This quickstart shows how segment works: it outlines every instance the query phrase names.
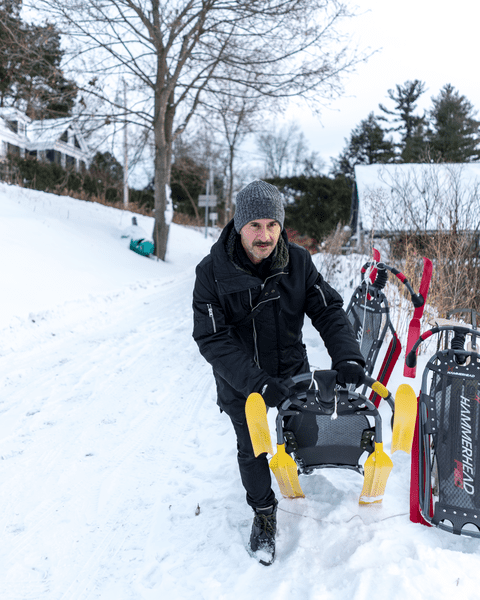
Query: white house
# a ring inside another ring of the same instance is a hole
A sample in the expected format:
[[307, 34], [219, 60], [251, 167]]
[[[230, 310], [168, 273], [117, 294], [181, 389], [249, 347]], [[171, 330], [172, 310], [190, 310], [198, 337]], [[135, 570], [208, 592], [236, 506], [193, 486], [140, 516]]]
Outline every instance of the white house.
[[480, 231], [480, 163], [466, 163], [420, 164], [406, 163], [404, 164], [390, 164], [356, 165], [355, 170], [355, 183], [352, 197], [351, 226], [357, 240], [365, 234], [387, 235], [404, 231], [423, 232], [446, 231]]
[[28, 126], [31, 122], [30, 118], [20, 111], [14, 108], [0, 108], [0, 160], [4, 158], [9, 154], [24, 157], [27, 151], [28, 141], [26, 132]]
[[5, 159], [8, 154], [18, 155], [22, 157], [31, 156], [44, 161], [54, 162], [64, 167], [72, 166], [77, 172], [89, 165], [90, 155], [88, 147], [77, 125], [71, 118], [53, 119], [42, 121], [33, 121], [20, 111], [13, 108], [0, 108], [0, 160]]

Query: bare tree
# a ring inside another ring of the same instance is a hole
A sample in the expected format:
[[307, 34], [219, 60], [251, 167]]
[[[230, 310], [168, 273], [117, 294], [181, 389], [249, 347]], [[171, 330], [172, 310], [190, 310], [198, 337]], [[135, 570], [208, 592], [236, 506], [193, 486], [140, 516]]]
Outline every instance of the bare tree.
[[217, 134], [220, 146], [223, 150], [223, 167], [225, 182], [224, 198], [225, 202], [224, 219], [224, 225], [233, 217], [233, 197], [235, 173], [234, 165], [240, 146], [248, 134], [252, 133], [258, 124], [262, 112], [267, 105], [266, 98], [253, 89], [243, 90], [234, 82], [229, 81], [225, 84], [228, 89], [228, 93], [212, 95], [204, 105], [202, 114], [208, 128]]
[[451, 231], [455, 233], [463, 231], [476, 231], [480, 229], [480, 182], [475, 172], [471, 173], [467, 165], [456, 163], [427, 163], [418, 165], [404, 164], [389, 168], [379, 167], [379, 184], [373, 184], [365, 195], [364, 211], [370, 214], [370, 219], [376, 232], [391, 232], [406, 230], [419, 234], [438, 231]]
[[253, 128], [255, 112], [255, 101], [246, 97], [240, 97], [237, 102], [234, 97], [234, 106], [223, 105], [219, 115], [223, 129], [227, 152], [226, 169], [225, 225], [233, 216], [234, 165], [237, 150], [247, 134], [251, 132]]
[[250, 90], [279, 99], [299, 95], [316, 100], [330, 98], [341, 92], [341, 75], [350, 70], [361, 58], [355, 49], [351, 53], [338, 32], [338, 25], [353, 13], [340, 0], [324, 0], [320, 3], [309, 0], [36, 0], [35, 8], [45, 11], [58, 22], [65, 34], [77, 42], [76, 53], [86, 61], [82, 67], [83, 87], [91, 93], [113, 104], [112, 113], [125, 120], [125, 109], [112, 101], [112, 79], [127, 77], [135, 87], [134, 101], [129, 99], [129, 121], [151, 128], [154, 140], [155, 202], [155, 219], [154, 238], [157, 256], [164, 259], [167, 247], [168, 229], [165, 212], [171, 164], [172, 146], [175, 139], [186, 127], [199, 106], [201, 99], [211, 94], [229, 94], [223, 84], [232, 80], [245, 91]]
[[471, 307], [480, 310], [479, 288], [480, 284], [480, 273], [478, 261], [478, 249], [480, 242], [480, 179], [477, 171], [466, 164], [452, 163], [396, 165], [392, 172], [383, 167], [382, 187], [371, 190], [366, 199], [366, 210], [376, 216], [375, 229], [379, 232], [387, 232], [392, 241], [392, 248], [397, 257], [405, 260], [406, 265], [403, 270], [411, 281], [418, 285], [418, 257], [424, 255], [432, 259], [434, 270], [429, 301], [443, 318], [451, 308]]
[[210, 130], [204, 126], [199, 126], [187, 137], [183, 135], [177, 137], [174, 144], [174, 159], [171, 172], [171, 180], [172, 186], [177, 186], [182, 189], [182, 194], [187, 197], [195, 215], [195, 221], [201, 225], [201, 218], [198, 208], [198, 195], [206, 192], [207, 181], [210, 177], [210, 170], [217, 174], [221, 169], [220, 150]]
[[296, 122], [292, 121], [277, 129], [274, 125], [271, 130], [258, 134], [256, 140], [259, 151], [264, 161], [264, 176], [268, 178], [277, 178], [285, 176], [293, 176], [298, 175], [307, 170], [315, 170], [315, 164], [319, 162], [315, 152], [310, 153], [307, 142], [303, 133]]

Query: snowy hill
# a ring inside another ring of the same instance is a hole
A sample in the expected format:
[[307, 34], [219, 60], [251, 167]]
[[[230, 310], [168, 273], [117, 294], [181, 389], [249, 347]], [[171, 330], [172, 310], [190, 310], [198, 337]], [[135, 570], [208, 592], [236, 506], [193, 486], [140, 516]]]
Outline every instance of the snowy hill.
[[[325, 600], [477, 598], [480, 585], [480, 543], [409, 522], [409, 456], [399, 452], [393, 455], [394, 466], [382, 507], [359, 507], [358, 500], [363, 481], [357, 472], [326, 470], [301, 479], [306, 499], [280, 500], [277, 561], [269, 568], [256, 563], [245, 551], [252, 519], [238, 475], [234, 435], [229, 421], [216, 407], [213, 377], [192, 339], [191, 297], [195, 266], [208, 251], [212, 241], [195, 231], [172, 224], [166, 263], [158, 262], [133, 254], [121, 234], [130, 226], [132, 214], [98, 205], [0, 184], [0, 247], [3, 260], [0, 323], [0, 599], [5, 600], [137, 600], [182, 599]], [[315, 330], [306, 325], [305, 338], [312, 364], [325, 369], [331, 365]], [[389, 387], [393, 393], [403, 379], [399, 365]], [[139, 216], [139, 225], [147, 232], [152, 230], [151, 219]], [[389, 428], [384, 426], [385, 448], [389, 452]], [[419, 378], [412, 383], [418, 393]]]

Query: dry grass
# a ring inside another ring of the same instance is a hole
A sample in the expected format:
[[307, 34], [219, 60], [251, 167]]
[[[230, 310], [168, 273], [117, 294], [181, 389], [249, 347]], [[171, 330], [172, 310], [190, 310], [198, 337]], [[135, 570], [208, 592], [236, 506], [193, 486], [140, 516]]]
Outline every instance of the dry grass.
[[457, 308], [473, 308], [480, 311], [480, 298], [478, 292], [480, 288], [480, 281], [478, 251], [470, 234], [458, 232], [438, 232], [434, 234], [420, 236], [410, 236], [395, 245], [395, 254], [401, 260], [404, 272], [411, 282], [414, 290], [418, 291], [423, 268], [422, 255], [431, 259], [433, 266], [433, 273], [428, 298], [428, 309], [431, 313], [431, 317], [436, 316], [444, 319], [450, 310]]
[[335, 278], [335, 275], [339, 268], [340, 262], [340, 258], [343, 254], [342, 250], [346, 243], [350, 235], [350, 232], [346, 230], [340, 222], [335, 231], [325, 238], [318, 247], [321, 257], [317, 256], [316, 261], [317, 267], [326, 281], [333, 282]]
[[201, 218], [197, 218], [183, 213], [174, 212], [173, 221], [174, 223], [187, 226], [196, 227], [205, 227], [205, 220]]

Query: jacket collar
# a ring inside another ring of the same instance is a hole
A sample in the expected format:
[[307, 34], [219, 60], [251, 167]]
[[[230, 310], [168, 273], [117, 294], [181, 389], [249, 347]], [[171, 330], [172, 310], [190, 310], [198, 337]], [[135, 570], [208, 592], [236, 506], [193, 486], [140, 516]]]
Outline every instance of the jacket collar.
[[[233, 225], [232, 219], [223, 230], [219, 239], [212, 247], [211, 252], [215, 277], [220, 293], [231, 293], [259, 286], [259, 276], [253, 273], [253, 269], [249, 270], [247, 265], [243, 264], [236, 249], [238, 235]], [[287, 269], [289, 261], [288, 238], [283, 229], [275, 249], [270, 271], [270, 275], [274, 275]]]

